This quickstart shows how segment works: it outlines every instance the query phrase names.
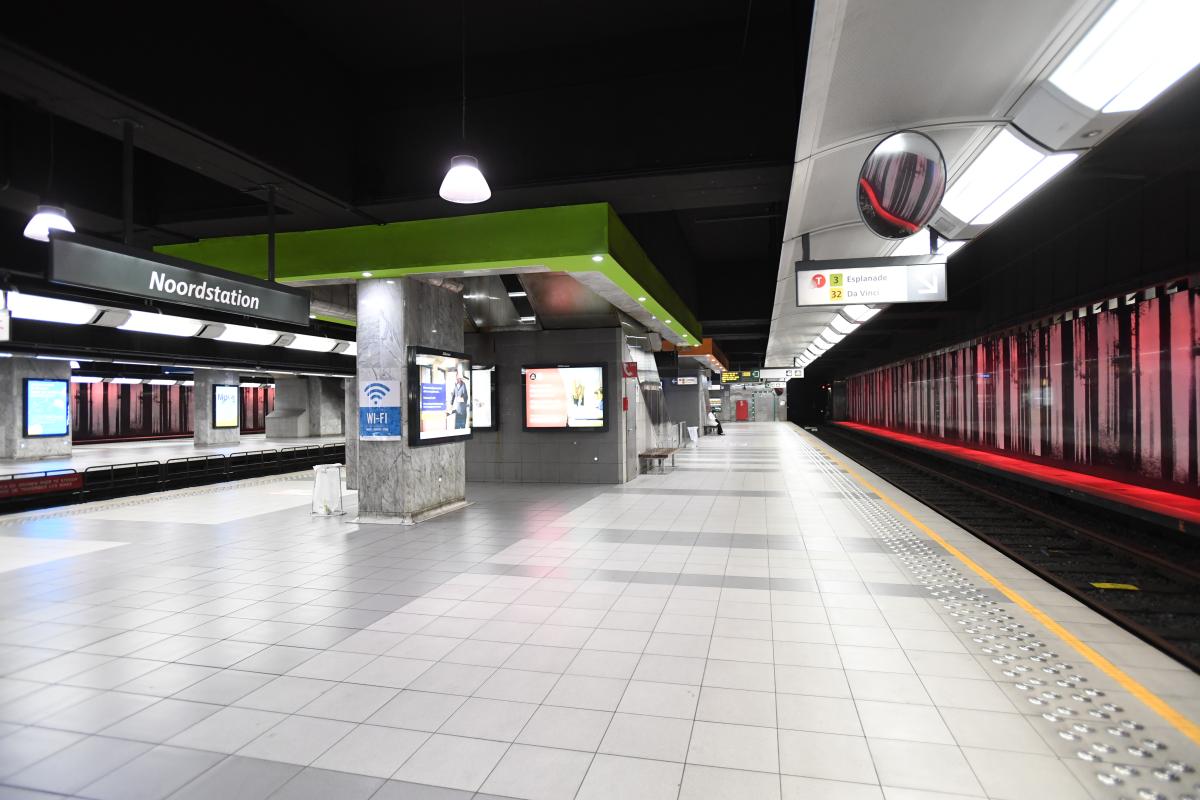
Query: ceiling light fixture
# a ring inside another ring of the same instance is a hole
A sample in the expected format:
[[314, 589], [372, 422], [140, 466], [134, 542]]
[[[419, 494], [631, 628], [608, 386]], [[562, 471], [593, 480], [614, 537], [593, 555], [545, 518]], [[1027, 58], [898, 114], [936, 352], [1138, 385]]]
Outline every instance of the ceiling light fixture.
[[1077, 153], [1061, 153], [1047, 154], [1020, 139], [1008, 129], [1004, 129], [991, 141], [949, 189], [943, 202], [943, 207], [961, 221], [977, 225], [990, 224], [1034, 192], [1061, 171], [1077, 157]]
[[103, 378], [96, 376], [83, 376], [73, 375], [70, 379], [70, 383], [81, 384], [88, 384], [99, 383], [103, 381]]
[[110, 382], [114, 384], [127, 385], [138, 385], [143, 382], [141, 378], [116, 377], [111, 379]]
[[842, 307], [842, 312], [852, 320], [861, 323], [871, 319], [883, 309], [881, 309], [859, 304], [853, 304]]
[[130, 312], [129, 320], [118, 326], [119, 329], [134, 332], [187, 337], [195, 336], [206, 325], [202, 321], [170, 315], [145, 312], [135, 310]]
[[831, 328], [841, 334], [850, 334], [859, 327], [860, 323], [851, 320], [843, 316], [839, 315], [833, 318], [830, 323]]
[[1074, 99], [1091, 109], [1111, 113], [1138, 111], [1200, 62], [1200, 49], [1194, 45], [1194, 32], [1200, 25], [1200, 4], [1186, 0], [1117, 0], [1071, 51], [1050, 77], [1050, 82]]
[[366, 278], [370, 278], [373, 276], [373, 272], [365, 271], [361, 273], [362, 277]]
[[99, 312], [95, 306], [78, 302], [15, 292], [8, 292], [6, 302], [8, 308], [14, 318], [74, 325], [86, 324], [94, 320]]
[[601, 255], [593, 255], [592, 257], [592, 261], [597, 263], [603, 261], [603, 256]]
[[339, 342], [331, 338], [314, 336], [302, 334], [296, 334], [291, 342], [285, 346], [290, 349], [297, 349], [318, 352], [330, 352]]
[[68, 218], [64, 209], [60, 207], [48, 205], [38, 205], [35, 213], [28, 222], [24, 230], [24, 236], [30, 239], [43, 242], [49, 242], [49, 234], [51, 230], [59, 230], [74, 234], [75, 228]]
[[[462, 204], [473, 204], [487, 201], [491, 196], [491, 191], [475, 157], [470, 155], [457, 155], [452, 157], [450, 167], [439, 189], [439, 195], [447, 201]], [[461, 140], [466, 142], [466, 2], [461, 3], [461, 28], [460, 45], [461, 67]]]
[[279, 332], [248, 326], [226, 324], [223, 331], [214, 339], [221, 341], [262, 346], [274, 344], [280, 337]]
[[[48, 242], [51, 229], [74, 233], [75, 229], [62, 207], [49, 204], [39, 204], [23, 231], [25, 237], [35, 241]], [[55, 148], [54, 115], [49, 113], [49, 152], [46, 189], [44, 197], [51, 194], [53, 181]]]
[[644, 296], [640, 296], [637, 298], [639, 302], [644, 302], [648, 299]]
[[511, 291], [507, 293], [510, 298], [525, 297], [528, 295], [525, 291]]

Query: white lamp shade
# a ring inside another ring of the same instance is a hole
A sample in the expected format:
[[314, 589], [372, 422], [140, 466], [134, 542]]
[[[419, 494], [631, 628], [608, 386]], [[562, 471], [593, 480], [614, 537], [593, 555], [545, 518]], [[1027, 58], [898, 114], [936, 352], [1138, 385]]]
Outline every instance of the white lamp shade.
[[439, 189], [439, 195], [446, 201], [463, 204], [483, 203], [491, 197], [491, 190], [478, 165], [478, 161], [473, 156], [459, 155], [452, 158], [450, 167]]
[[45, 205], [39, 205], [36, 212], [31, 218], [24, 230], [24, 237], [38, 241], [48, 242], [50, 230], [59, 230], [74, 233], [75, 228], [67, 217], [64, 209], [57, 207]]

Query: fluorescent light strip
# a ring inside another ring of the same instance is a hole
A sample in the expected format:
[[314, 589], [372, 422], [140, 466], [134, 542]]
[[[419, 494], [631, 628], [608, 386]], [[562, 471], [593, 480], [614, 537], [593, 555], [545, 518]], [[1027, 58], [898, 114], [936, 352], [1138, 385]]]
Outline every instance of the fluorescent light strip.
[[140, 311], [131, 311], [129, 319], [117, 328], [128, 331], [186, 337], [195, 336], [206, 324], [202, 321], [169, 315], [144, 312]]
[[865, 305], [857, 304], [853, 304], [842, 307], [841, 312], [856, 322], [864, 322], [872, 318], [882, 310]]
[[1195, 32], [1200, 26], [1200, 5], [1192, 0], [1117, 0], [1078, 43], [1051, 75], [1050, 82], [1077, 101], [1094, 111], [1117, 113], [1139, 110], [1200, 62], [1200, 48], [1195, 47]]
[[98, 376], [71, 376], [70, 381], [77, 384], [91, 384], [103, 382], [103, 378]]
[[994, 222], [1033, 193], [1076, 159], [1077, 153], [1058, 153], [1045, 158], [1006, 191], [972, 220], [972, 224], [990, 224]]
[[844, 335], [849, 334], [858, 328], [861, 323], [853, 321], [839, 314], [831, 320], [830, 327], [834, 330]]
[[958, 219], [969, 223], [1039, 163], [1043, 157], [1039, 151], [1020, 140], [1005, 128], [991, 141], [950, 188], [943, 201], [943, 207]]
[[145, 382], [150, 385], [161, 386], [171, 386], [176, 384], [176, 381], [171, 379], [151, 379]]
[[274, 344], [280, 336], [279, 332], [254, 327], [226, 324], [221, 334], [217, 336], [216, 340], [236, 343], [256, 345], [267, 345]]
[[302, 334], [296, 334], [292, 342], [285, 346], [290, 349], [299, 349], [317, 352], [329, 352], [338, 344], [337, 340], [324, 337], [319, 337]]
[[74, 325], [86, 324], [95, 319], [99, 312], [95, 305], [16, 292], [7, 292], [6, 303], [14, 318]]
[[141, 378], [129, 378], [119, 377], [117, 378], [112, 378], [109, 382], [113, 384], [124, 385], [137, 385], [143, 382]]
[[357, 347], [356, 342], [348, 342], [348, 347], [341, 352], [341, 355], [350, 356], [357, 356]]

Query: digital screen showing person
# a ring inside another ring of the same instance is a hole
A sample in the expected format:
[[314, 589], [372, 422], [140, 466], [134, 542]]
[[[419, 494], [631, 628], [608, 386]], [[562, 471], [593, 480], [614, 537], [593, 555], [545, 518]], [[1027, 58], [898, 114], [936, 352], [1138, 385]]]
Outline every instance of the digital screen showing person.
[[530, 429], [603, 429], [606, 425], [605, 415], [604, 370], [602, 365], [583, 366], [523, 367], [525, 390], [525, 428]]
[[59, 379], [25, 379], [25, 407], [24, 436], [29, 437], [41, 437], [66, 436], [69, 432], [68, 381]]
[[471, 398], [471, 430], [494, 429], [495, 421], [493, 406], [493, 389], [494, 367], [472, 367], [470, 384]]
[[410, 419], [418, 425], [416, 441], [423, 442], [470, 437], [472, 430], [472, 395], [470, 362], [464, 355], [415, 350], [411, 360], [415, 374], [411, 377], [416, 391], [417, 407], [415, 415], [410, 415]]
[[240, 396], [240, 387], [233, 385], [213, 385], [213, 428], [235, 428], [239, 426]]

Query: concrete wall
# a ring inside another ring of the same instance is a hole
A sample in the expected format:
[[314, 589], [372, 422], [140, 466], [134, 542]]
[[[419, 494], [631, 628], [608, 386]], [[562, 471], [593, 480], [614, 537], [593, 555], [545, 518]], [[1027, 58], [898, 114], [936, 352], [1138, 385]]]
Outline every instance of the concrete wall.
[[678, 369], [677, 377], [694, 377], [697, 381], [696, 385], [677, 385], [670, 379], [664, 380], [663, 389], [667, 403], [667, 407], [670, 418], [673, 422], [684, 422], [688, 426], [702, 428], [707, 414], [707, 384], [700, 369]]
[[[470, 480], [500, 482], [619, 483], [630, 478], [626, 464], [626, 427], [621, 404], [622, 389], [621, 364], [624, 351], [624, 336], [621, 328], [559, 331], [505, 332], [493, 334], [473, 334], [466, 336], [466, 349], [476, 364], [496, 365], [498, 431], [478, 431], [466, 445], [467, 476]], [[608, 363], [606, 409], [608, 428], [604, 433], [584, 430], [529, 432], [523, 431], [522, 365], [546, 364]]]
[[224, 384], [237, 386], [240, 382], [239, 373], [231, 372], [197, 369], [194, 374], [193, 415], [195, 445], [199, 447], [237, 444], [240, 440], [240, 431], [239, 427], [219, 429], [212, 427], [213, 413], [213, 385]]
[[[70, 455], [72, 444], [69, 424], [67, 436], [24, 438], [24, 378], [70, 379], [70, 364], [64, 361], [41, 360], [13, 357], [0, 359], [0, 459], [29, 459]], [[70, 386], [67, 395], [70, 399]]]
[[344, 430], [345, 408], [345, 390], [341, 379], [306, 376], [293, 377], [279, 376], [275, 379], [276, 389], [274, 409], [266, 417], [266, 438], [299, 438], [340, 435]]

